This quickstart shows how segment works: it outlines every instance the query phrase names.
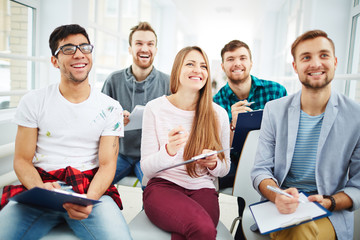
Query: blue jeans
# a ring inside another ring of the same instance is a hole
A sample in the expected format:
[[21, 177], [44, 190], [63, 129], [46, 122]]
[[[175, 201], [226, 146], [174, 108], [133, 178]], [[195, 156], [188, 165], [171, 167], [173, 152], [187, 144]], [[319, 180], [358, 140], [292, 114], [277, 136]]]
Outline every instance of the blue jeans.
[[142, 185], [143, 174], [142, 171], [140, 167], [140, 157], [130, 157], [123, 155], [119, 153], [117, 161], [117, 164], [115, 176], [112, 184], [115, 184], [123, 178], [129, 175], [133, 169], [134, 172], [136, 176], [139, 180]]
[[87, 219], [79, 220], [70, 219], [67, 212], [59, 212], [42, 208], [33, 207], [23, 204], [10, 201], [0, 212], [0, 239], [10, 239], [14, 240], [19, 239], [39, 239], [44, 236], [54, 227], [60, 223], [66, 221], [69, 226], [80, 239], [132, 239], [128, 226], [119, 208], [110, 196], [105, 195], [100, 198], [102, 202], [95, 205]]

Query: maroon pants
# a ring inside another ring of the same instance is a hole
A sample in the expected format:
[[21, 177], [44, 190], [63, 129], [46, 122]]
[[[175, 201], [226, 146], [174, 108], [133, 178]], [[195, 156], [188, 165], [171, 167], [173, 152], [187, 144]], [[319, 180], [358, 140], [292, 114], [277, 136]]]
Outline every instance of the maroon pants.
[[153, 178], [148, 183], [143, 194], [143, 201], [145, 213], [148, 217], [155, 225], [164, 230], [172, 233], [172, 240], [184, 239], [205, 240], [209, 240], [216, 239], [217, 230], [216, 229], [219, 219], [219, 212], [218, 193], [213, 189], [206, 188], [197, 190], [189, 190], [181, 187], [167, 180], [159, 178]]

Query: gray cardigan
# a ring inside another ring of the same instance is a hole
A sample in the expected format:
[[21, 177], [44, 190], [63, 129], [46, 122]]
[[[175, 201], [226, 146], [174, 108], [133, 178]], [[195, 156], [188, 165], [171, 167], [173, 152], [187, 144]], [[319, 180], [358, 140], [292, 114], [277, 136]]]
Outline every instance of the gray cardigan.
[[[360, 207], [360, 104], [359, 104], [340, 94], [333, 91], [326, 107], [322, 128], [320, 133], [316, 161], [317, 161], [315, 173], [318, 193], [321, 194], [331, 195], [343, 190], [353, 201], [353, 207], [347, 210], [335, 211], [329, 218], [334, 226], [338, 240], [344, 240], [353, 239], [354, 220], [352, 212]], [[261, 181], [267, 178], [272, 178], [280, 187], [289, 171], [294, 152], [300, 117], [300, 101], [301, 91], [293, 95], [276, 100], [267, 103], [264, 110], [259, 141], [254, 167], [251, 173], [251, 177], [255, 188], [260, 193], [258, 188]]]
[[[104, 93], [118, 101], [124, 110], [131, 112], [136, 105], [146, 105], [147, 102], [161, 96], [170, 94], [169, 81], [169, 75], [163, 73], [155, 69], [154, 66], [148, 77], [143, 81], [137, 82], [132, 72], [131, 66], [128, 68], [114, 72], [107, 78], [103, 86], [102, 91]], [[124, 138], [120, 138], [119, 153], [131, 157], [140, 158], [141, 130], [133, 130], [124, 132]]]

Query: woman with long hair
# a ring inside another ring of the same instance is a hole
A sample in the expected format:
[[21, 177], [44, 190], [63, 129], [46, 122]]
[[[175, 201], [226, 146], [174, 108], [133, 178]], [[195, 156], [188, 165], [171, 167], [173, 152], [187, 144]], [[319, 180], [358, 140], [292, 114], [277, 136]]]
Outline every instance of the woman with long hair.
[[170, 78], [170, 89], [172, 94], [168, 96], [163, 96], [149, 102], [145, 107], [143, 121], [141, 149], [141, 167], [146, 179], [150, 179], [143, 193], [144, 210], [150, 220], [161, 229], [172, 233], [172, 239], [183, 239], [210, 240], [216, 238], [216, 229], [219, 219], [219, 210], [218, 195], [214, 182], [217, 177], [225, 176], [230, 169], [229, 150], [200, 159], [194, 162], [161, 171], [163, 169], [188, 160], [197, 155], [223, 149], [229, 148], [230, 128], [226, 110], [212, 102], [212, 94], [209, 64], [206, 54], [201, 48], [194, 46], [181, 49], [175, 58]]

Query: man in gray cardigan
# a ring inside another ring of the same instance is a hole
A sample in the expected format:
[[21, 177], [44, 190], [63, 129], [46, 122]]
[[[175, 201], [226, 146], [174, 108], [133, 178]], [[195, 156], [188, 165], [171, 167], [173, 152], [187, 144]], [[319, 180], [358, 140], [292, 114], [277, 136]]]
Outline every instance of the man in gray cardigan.
[[[128, 68], [113, 72], [106, 80], [101, 91], [118, 101], [124, 109], [124, 125], [126, 126], [129, 122], [129, 115], [137, 105], [144, 105], [151, 100], [161, 96], [170, 94], [169, 85], [169, 75], [163, 73], [155, 69], [153, 63], [157, 50], [157, 35], [148, 22], [141, 22], [132, 28], [129, 37], [129, 52], [133, 58], [133, 64]], [[119, 153], [117, 161], [117, 167], [113, 183], [116, 183], [123, 178], [128, 175], [133, 171], [141, 183], [143, 176], [140, 166], [140, 155], [141, 129], [132, 130], [126, 131], [124, 137], [120, 138]]]
[[[334, 44], [324, 31], [314, 30], [305, 33], [296, 39], [292, 46], [293, 66], [302, 84], [302, 89], [296, 94], [270, 102], [265, 106], [256, 157], [251, 176], [254, 186], [262, 196], [274, 202], [279, 212], [284, 214], [293, 213], [299, 205], [298, 199], [300, 190], [309, 195], [308, 200], [317, 202], [332, 212], [331, 216], [306, 223], [287, 229], [271, 233], [272, 239], [311, 239], [344, 240], [353, 239], [354, 223], [353, 212], [360, 207], [360, 104], [331, 89], [331, 85], [337, 64]], [[267, 189], [268, 185], [280, 188], [295, 197], [290, 198]]]

